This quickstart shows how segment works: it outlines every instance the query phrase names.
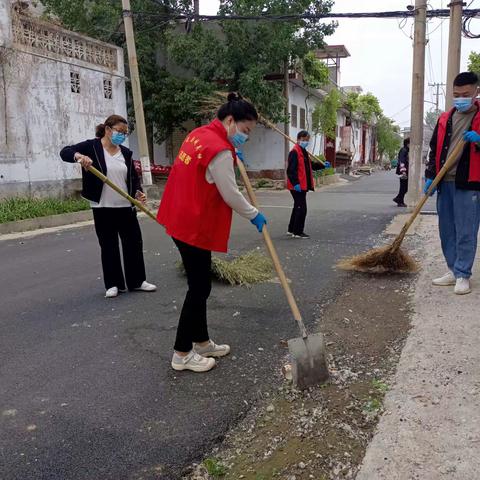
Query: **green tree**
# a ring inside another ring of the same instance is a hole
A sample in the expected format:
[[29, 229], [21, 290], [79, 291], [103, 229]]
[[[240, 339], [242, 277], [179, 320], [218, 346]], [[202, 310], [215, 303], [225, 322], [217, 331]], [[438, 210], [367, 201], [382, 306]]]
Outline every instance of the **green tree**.
[[377, 97], [370, 93], [362, 94], [355, 92], [348, 92], [343, 98], [342, 105], [349, 113], [352, 116], [357, 115], [364, 121], [368, 123], [372, 122], [375, 117], [380, 117], [383, 112]]
[[303, 76], [303, 80], [305, 84], [309, 87], [313, 88], [318, 89], [329, 84], [329, 70], [325, 63], [316, 58], [314, 52], [308, 52], [303, 58], [301, 62], [301, 72]]
[[469, 71], [474, 72], [478, 75], [480, 75], [480, 53], [475, 52], [471, 52], [469, 56], [469, 60], [468, 69]]
[[[283, 119], [284, 106], [281, 77], [276, 81], [272, 81], [270, 75], [283, 73], [285, 61], [292, 65], [299, 59], [306, 59], [309, 78], [318, 83], [317, 75], [322, 67], [312, 61], [310, 52], [324, 45], [323, 38], [334, 32], [335, 24], [298, 19], [273, 22], [268, 20], [234, 21], [221, 21], [215, 24], [197, 25], [191, 35], [171, 34], [168, 39], [168, 51], [171, 59], [178, 65], [182, 66], [197, 78], [206, 81], [215, 81], [226, 90], [237, 90], [250, 99], [267, 116], [276, 121]], [[248, 15], [253, 16], [309, 13], [320, 14], [330, 11], [333, 0], [221, 0], [220, 5], [220, 15]]]
[[380, 115], [377, 120], [376, 128], [378, 148], [378, 154], [379, 158], [387, 157], [391, 161], [396, 157], [401, 146], [400, 128], [389, 118], [383, 115]]
[[369, 123], [376, 117], [380, 117], [383, 113], [378, 100], [374, 95], [370, 93], [359, 95], [357, 100], [357, 104], [356, 113], [360, 115], [365, 122]]
[[350, 116], [353, 116], [358, 110], [358, 101], [360, 94], [356, 92], [348, 92], [344, 98], [342, 104], [345, 109], [349, 112]]
[[341, 105], [341, 97], [339, 92], [337, 89], [333, 89], [323, 98], [321, 103], [317, 104], [312, 114], [313, 131], [317, 134], [322, 132], [326, 137], [336, 138], [337, 119], [337, 112]]

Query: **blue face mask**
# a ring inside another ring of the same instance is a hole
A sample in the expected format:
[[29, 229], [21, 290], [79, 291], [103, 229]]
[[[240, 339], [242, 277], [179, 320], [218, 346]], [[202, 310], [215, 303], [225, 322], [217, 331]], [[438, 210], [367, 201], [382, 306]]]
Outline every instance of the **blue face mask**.
[[117, 146], [122, 144], [126, 139], [126, 134], [120, 132], [114, 131], [113, 131], [111, 139], [112, 144], [117, 145]]
[[306, 149], [308, 147], [310, 142], [308, 141], [300, 141], [299, 144], [302, 148]]
[[240, 147], [246, 143], [249, 137], [249, 135], [239, 131], [237, 127], [236, 126], [236, 131], [234, 135], [233, 136], [229, 136], [229, 139], [232, 144], [235, 148], [239, 148]]
[[468, 111], [471, 107], [473, 102], [473, 99], [469, 97], [460, 97], [458, 98], [454, 98], [453, 102], [456, 109], [460, 112], [464, 112]]

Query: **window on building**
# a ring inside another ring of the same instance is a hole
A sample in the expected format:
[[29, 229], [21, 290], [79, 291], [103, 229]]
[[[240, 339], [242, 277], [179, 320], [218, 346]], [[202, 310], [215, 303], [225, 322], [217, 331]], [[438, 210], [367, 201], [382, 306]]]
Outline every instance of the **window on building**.
[[295, 128], [297, 128], [298, 120], [298, 108], [297, 106], [292, 104], [291, 107], [291, 126]]
[[112, 87], [112, 81], [109, 79], [104, 79], [103, 82], [104, 98], [107, 99], [111, 99], [113, 98]]
[[306, 111], [304, 108], [300, 108], [300, 129], [305, 130], [306, 128]]
[[70, 72], [71, 88], [71, 92], [74, 93], [80, 93], [80, 74], [77, 72]]

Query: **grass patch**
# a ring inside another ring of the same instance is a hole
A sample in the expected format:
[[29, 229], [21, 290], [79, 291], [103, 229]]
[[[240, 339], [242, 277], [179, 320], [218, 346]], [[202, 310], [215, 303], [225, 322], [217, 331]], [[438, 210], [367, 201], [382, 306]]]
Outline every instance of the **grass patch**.
[[372, 385], [379, 393], [384, 394], [389, 391], [389, 386], [385, 383], [380, 380], [375, 379], [372, 381]]
[[328, 167], [330, 168], [325, 168], [321, 170], [314, 170], [313, 173], [315, 178], [331, 175], [334, 175], [335, 173], [335, 169], [332, 167]]
[[255, 185], [255, 188], [259, 189], [260, 188], [264, 188], [271, 187], [272, 185], [271, 181], [262, 178], [258, 180]]
[[363, 409], [366, 412], [370, 413], [374, 413], [380, 411], [382, 408], [382, 403], [380, 399], [370, 397], [366, 402]]
[[58, 214], [75, 212], [90, 209], [89, 204], [86, 200], [73, 198], [62, 200], [51, 198], [37, 199], [25, 197], [14, 197], [9, 199], [0, 200], [0, 223], [4, 223], [9, 222]]
[[208, 458], [203, 461], [203, 464], [207, 471], [207, 473], [215, 478], [219, 478], [225, 476], [227, 472], [227, 468], [215, 458]]

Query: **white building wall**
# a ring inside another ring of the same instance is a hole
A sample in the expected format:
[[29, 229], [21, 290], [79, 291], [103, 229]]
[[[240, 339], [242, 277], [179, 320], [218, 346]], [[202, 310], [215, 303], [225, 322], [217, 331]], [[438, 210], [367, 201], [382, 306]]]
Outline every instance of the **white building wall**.
[[[60, 54], [10, 41], [7, 49], [0, 49], [0, 196], [20, 194], [49, 195], [69, 194], [75, 186], [71, 182], [80, 178], [80, 167], [62, 162], [58, 154], [63, 146], [94, 137], [95, 126], [104, 121], [107, 116], [114, 113], [126, 116], [126, 100], [122, 50], [112, 46], [107, 46], [114, 51], [117, 65], [115, 69], [103, 67], [84, 60], [70, 58]], [[78, 73], [80, 80], [80, 93], [72, 93], [70, 72]], [[11, 22], [9, 1], [0, 0], [0, 14], [4, 27], [5, 19], [1, 14], [3, 12]], [[103, 80], [112, 81], [112, 99], [105, 98]], [[99, 42], [74, 34], [76, 40], [105, 45]], [[67, 37], [69, 32], [53, 27]]]

